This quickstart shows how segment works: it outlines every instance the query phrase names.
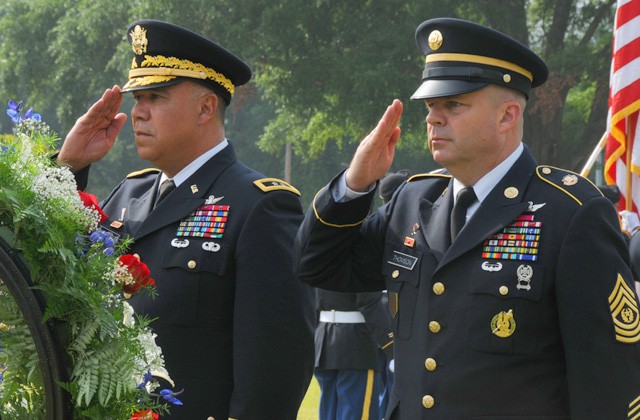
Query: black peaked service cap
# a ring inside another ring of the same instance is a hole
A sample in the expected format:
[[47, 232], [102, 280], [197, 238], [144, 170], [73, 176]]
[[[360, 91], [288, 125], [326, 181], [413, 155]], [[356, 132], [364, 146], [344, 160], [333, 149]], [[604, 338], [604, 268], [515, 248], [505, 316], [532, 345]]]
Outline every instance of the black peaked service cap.
[[452, 96], [472, 92], [491, 84], [513, 89], [522, 93], [528, 98], [531, 89], [540, 85], [547, 79], [548, 69], [544, 61], [525, 45], [502, 33], [490, 28], [464, 20], [451, 18], [438, 18], [425, 21], [416, 29], [416, 42], [426, 57], [421, 86], [416, 91], [410, 99], [425, 99]]
[[233, 96], [235, 88], [248, 82], [251, 77], [251, 69], [239, 58], [214, 42], [183, 27], [157, 20], [139, 20], [129, 26], [127, 34], [135, 55], [132, 62], [128, 81], [123, 88], [123, 92], [157, 88], [172, 85], [185, 80], [192, 80], [210, 88], [221, 95], [228, 104]]

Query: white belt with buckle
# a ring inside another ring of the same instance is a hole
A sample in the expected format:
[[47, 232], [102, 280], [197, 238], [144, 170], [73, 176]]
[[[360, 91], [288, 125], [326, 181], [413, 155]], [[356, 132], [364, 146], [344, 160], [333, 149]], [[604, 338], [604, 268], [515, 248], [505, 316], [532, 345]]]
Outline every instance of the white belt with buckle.
[[320, 311], [319, 321], [329, 323], [365, 323], [365, 319], [361, 312], [357, 311], [340, 311], [333, 310], [329, 311]]

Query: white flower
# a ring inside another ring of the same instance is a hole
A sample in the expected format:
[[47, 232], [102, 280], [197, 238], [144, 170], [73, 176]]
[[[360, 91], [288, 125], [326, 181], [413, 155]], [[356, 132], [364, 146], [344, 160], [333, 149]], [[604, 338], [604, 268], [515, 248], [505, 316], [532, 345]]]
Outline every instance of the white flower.
[[133, 318], [134, 313], [134, 309], [133, 308], [128, 302], [124, 301], [123, 302], [123, 313], [124, 311], [123, 320], [123, 324], [128, 327], [133, 327], [135, 323], [134, 316]]

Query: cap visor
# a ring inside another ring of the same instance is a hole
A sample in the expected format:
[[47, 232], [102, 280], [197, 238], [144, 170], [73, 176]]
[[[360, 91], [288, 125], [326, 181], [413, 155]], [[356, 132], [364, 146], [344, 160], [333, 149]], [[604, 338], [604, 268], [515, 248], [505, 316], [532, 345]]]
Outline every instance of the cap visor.
[[432, 79], [428, 80], [426, 79], [410, 98], [412, 100], [428, 99], [452, 96], [468, 93], [478, 90], [488, 85], [488, 83], [480, 82], [471, 82], [459, 80], [443, 80]]
[[170, 80], [158, 83], [149, 82], [148, 80], [143, 80], [146, 78], [144, 77], [137, 78], [131, 79], [125, 84], [121, 90], [122, 93], [128, 92], [160, 88], [170, 86], [179, 83], [185, 79], [181, 77], [175, 77]]

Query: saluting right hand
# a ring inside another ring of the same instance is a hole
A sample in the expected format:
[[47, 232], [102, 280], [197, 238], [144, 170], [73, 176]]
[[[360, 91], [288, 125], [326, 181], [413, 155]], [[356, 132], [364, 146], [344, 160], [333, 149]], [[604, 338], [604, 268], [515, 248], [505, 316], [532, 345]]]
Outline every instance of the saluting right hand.
[[396, 98], [385, 112], [378, 124], [360, 144], [345, 175], [346, 184], [350, 189], [360, 192], [366, 191], [369, 187], [380, 179], [388, 172], [394, 159], [395, 147], [402, 131], [398, 126], [403, 110], [403, 103]]
[[118, 133], [126, 121], [126, 114], [118, 112], [122, 101], [122, 95], [118, 85], [110, 89], [106, 89], [101, 98], [82, 116], [76, 122], [68, 134], [57, 157], [57, 162], [68, 166], [75, 171], [79, 170], [101, 159], [110, 151], [114, 144]]

